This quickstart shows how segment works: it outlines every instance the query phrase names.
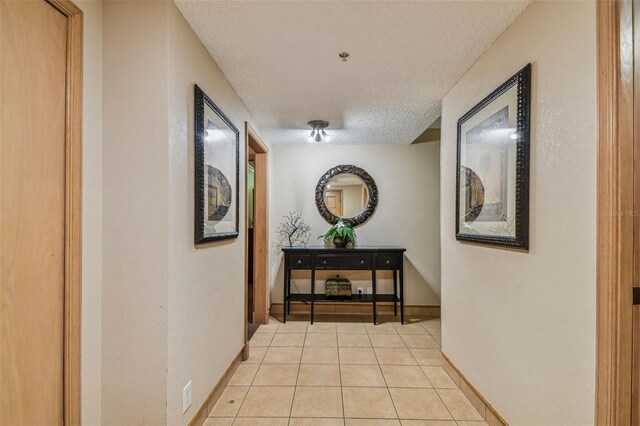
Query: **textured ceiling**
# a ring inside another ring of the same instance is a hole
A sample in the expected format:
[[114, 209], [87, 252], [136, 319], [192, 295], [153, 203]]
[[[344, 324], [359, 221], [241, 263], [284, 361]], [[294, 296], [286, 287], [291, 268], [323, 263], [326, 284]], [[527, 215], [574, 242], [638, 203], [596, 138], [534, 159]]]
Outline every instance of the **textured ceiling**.
[[[293, 2], [176, 0], [178, 6], [256, 119], [262, 138], [273, 144], [307, 143], [308, 121], [316, 119], [330, 121], [331, 144], [410, 144], [439, 116], [441, 99], [481, 54], [517, 16], [529, 1], [393, 1], [371, 2], [299, 1]], [[337, 54], [344, 51], [350, 53], [349, 61], [343, 63]]]

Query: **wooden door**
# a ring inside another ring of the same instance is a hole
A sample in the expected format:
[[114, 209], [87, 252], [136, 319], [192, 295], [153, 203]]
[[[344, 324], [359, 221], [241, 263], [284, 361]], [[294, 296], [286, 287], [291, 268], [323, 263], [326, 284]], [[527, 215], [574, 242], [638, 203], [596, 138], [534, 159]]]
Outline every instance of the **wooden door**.
[[634, 231], [634, 268], [633, 289], [632, 336], [632, 369], [631, 416], [631, 425], [640, 426], [640, 302], [637, 297], [640, 293], [640, 218], [637, 214], [640, 210], [640, 4], [634, 0], [632, 13], [633, 17], [633, 53], [634, 57], [633, 68], [633, 112], [634, 188]]
[[48, 424], [79, 424], [79, 340], [80, 208], [80, 115], [81, 13], [71, 3], [31, 1], [0, 1], [0, 425]]
[[325, 204], [329, 210], [336, 216], [341, 217], [343, 216], [343, 211], [342, 190], [326, 190], [325, 193]]

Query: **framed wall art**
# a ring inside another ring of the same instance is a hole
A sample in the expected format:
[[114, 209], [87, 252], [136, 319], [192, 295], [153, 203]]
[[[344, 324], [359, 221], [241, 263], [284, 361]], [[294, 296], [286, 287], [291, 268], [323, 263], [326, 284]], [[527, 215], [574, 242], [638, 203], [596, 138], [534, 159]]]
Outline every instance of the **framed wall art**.
[[220, 240], [237, 238], [239, 234], [239, 131], [229, 119], [199, 87], [195, 84], [195, 223], [195, 245]]
[[486, 245], [525, 250], [529, 248], [529, 180], [531, 64], [528, 64], [460, 118], [457, 124], [456, 226], [456, 239]]

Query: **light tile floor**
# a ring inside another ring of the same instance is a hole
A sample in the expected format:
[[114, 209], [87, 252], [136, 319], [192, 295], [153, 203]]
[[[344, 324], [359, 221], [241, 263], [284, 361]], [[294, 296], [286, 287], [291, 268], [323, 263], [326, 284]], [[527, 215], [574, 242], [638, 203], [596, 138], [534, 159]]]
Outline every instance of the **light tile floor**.
[[487, 426], [480, 415], [441, 366], [440, 319], [415, 320], [410, 325], [388, 322], [377, 325], [349, 322], [317, 322], [312, 325], [305, 321], [289, 321], [285, 324], [272, 318], [269, 324], [260, 327], [250, 342], [250, 358], [240, 365], [206, 421], [204, 426], [233, 425], [267, 425], [310, 426], [320, 425], [407, 426]]

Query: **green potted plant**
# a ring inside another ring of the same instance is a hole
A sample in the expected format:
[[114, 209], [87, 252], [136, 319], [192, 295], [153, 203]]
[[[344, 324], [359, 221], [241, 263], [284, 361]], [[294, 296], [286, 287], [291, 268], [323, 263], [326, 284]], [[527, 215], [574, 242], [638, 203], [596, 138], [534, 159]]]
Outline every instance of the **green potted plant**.
[[346, 248], [350, 243], [351, 246], [355, 245], [356, 239], [356, 234], [352, 225], [344, 222], [342, 218], [339, 218], [337, 223], [332, 226], [325, 234], [318, 237], [318, 239], [324, 239], [326, 244], [333, 244], [339, 248]]

